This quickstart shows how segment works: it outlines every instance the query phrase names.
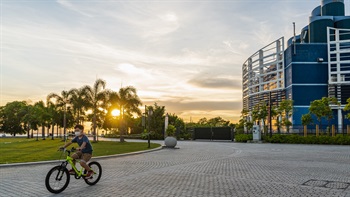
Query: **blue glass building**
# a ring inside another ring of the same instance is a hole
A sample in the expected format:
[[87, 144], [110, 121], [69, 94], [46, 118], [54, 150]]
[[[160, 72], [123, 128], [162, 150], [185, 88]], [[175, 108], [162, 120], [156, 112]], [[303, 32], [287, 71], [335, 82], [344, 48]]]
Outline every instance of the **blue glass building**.
[[[244, 63], [242, 69], [243, 108], [251, 112], [255, 105], [263, 101], [269, 101], [273, 106], [277, 106], [282, 100], [287, 99], [294, 101], [293, 114], [290, 120], [293, 124], [291, 132], [298, 132], [302, 128], [301, 121], [301, 116], [308, 113], [308, 110], [312, 101], [326, 97], [335, 97], [341, 105], [337, 105], [331, 106], [333, 111], [333, 118], [330, 123], [335, 125], [340, 133], [343, 127], [350, 124], [349, 120], [344, 118], [345, 113], [343, 110], [347, 99], [350, 98], [350, 16], [345, 16], [345, 9], [344, 0], [322, 0], [321, 5], [315, 8], [311, 13], [308, 25], [301, 29], [300, 34], [294, 36], [287, 41], [287, 45], [285, 48], [284, 37], [280, 38], [259, 50], [247, 59]], [[328, 124], [327, 120], [323, 120], [322, 125]], [[313, 121], [318, 124], [316, 119]]]

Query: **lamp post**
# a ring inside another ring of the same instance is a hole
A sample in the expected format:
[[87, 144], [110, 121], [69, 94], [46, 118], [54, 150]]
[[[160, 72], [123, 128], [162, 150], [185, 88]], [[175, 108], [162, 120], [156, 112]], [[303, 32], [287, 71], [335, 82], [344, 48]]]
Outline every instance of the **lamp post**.
[[164, 131], [164, 140], [167, 136], [167, 135], [166, 131], [168, 127], [169, 117], [168, 112], [165, 117], [165, 122], [164, 126], [165, 124]]
[[67, 108], [65, 103], [64, 108], [64, 116], [63, 120], [64, 134], [64, 140], [66, 143], [66, 108]]
[[52, 126], [52, 140], [54, 140], [54, 123]]
[[[148, 148], [150, 148], [150, 127], [151, 129], [150, 124], [150, 119], [153, 114], [153, 112], [152, 108], [149, 108], [147, 113], [148, 117]], [[146, 106], [145, 107], [146, 109]]]

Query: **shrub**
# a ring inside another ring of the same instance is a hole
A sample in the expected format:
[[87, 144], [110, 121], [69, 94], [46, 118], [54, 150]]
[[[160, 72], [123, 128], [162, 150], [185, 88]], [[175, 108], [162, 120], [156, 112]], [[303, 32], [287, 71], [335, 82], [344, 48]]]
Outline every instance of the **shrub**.
[[275, 134], [277, 135], [273, 135], [272, 137], [267, 136], [263, 136], [263, 138], [262, 139], [267, 142], [274, 143], [286, 143], [286, 139], [285, 141], [286, 135]]
[[253, 135], [251, 134], [239, 134], [235, 135], [235, 141], [238, 142], [246, 142], [253, 139]]
[[168, 136], [175, 136], [176, 130], [175, 126], [170, 124], [169, 124], [167, 128], [166, 133]]
[[304, 141], [304, 144], [318, 144], [318, 137], [314, 136], [309, 136], [305, 137], [303, 141]]
[[336, 144], [343, 145], [350, 145], [350, 136], [346, 135], [347, 136], [337, 135], [332, 139], [334, 139], [334, 143]]
[[278, 143], [299, 144], [327, 144], [346, 145], [350, 145], [350, 136], [348, 136], [338, 135], [334, 137], [325, 135], [321, 135], [317, 137], [315, 136], [309, 136], [305, 137], [298, 135], [295, 134], [291, 135], [275, 134], [271, 137], [265, 136], [263, 136], [263, 140], [266, 142], [274, 143]]

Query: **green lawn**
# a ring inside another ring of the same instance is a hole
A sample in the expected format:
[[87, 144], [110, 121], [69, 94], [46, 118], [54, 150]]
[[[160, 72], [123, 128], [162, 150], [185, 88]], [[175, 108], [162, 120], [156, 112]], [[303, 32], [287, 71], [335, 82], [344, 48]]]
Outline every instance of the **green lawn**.
[[[49, 139], [36, 141], [36, 139], [18, 138], [0, 138], [0, 164], [31, 162], [40, 161], [57, 160], [61, 158], [62, 151], [57, 151], [58, 147], [63, 146], [64, 142], [60, 139], [55, 139], [53, 140]], [[124, 143], [108, 141], [100, 141], [92, 144], [94, 150], [93, 157], [126, 153], [144, 150], [148, 150], [148, 146], [147, 142], [124, 142]], [[151, 143], [151, 149], [161, 146], [160, 144]], [[67, 148], [78, 147], [77, 143], [74, 143]]]

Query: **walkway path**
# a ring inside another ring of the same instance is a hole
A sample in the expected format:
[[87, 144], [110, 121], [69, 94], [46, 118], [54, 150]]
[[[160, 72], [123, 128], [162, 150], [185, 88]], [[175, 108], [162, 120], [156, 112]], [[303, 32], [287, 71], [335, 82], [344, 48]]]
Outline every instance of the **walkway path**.
[[324, 196], [341, 196], [350, 197], [350, 146], [314, 145], [250, 144], [226, 142], [178, 141], [178, 149], [163, 149], [142, 154], [110, 158], [98, 159], [103, 168], [102, 178], [96, 186], [89, 186], [82, 180], [71, 179], [70, 185], [65, 191], [57, 195], [52, 194], [46, 190], [44, 181], [46, 174], [54, 164], [44, 164], [28, 166], [0, 167], [0, 196], [11, 196], [15, 197], [22, 196], [105, 196], [141, 197], [145, 196], [154, 197], [164, 197], [179, 196], [190, 197], [243, 196]]

